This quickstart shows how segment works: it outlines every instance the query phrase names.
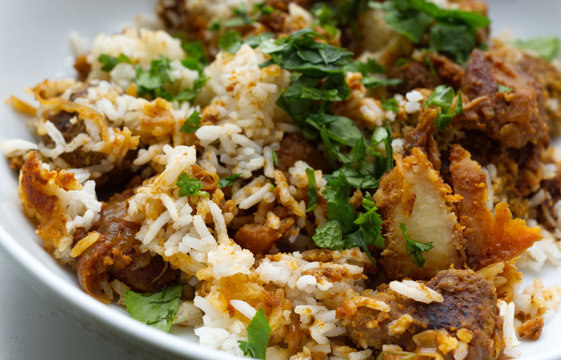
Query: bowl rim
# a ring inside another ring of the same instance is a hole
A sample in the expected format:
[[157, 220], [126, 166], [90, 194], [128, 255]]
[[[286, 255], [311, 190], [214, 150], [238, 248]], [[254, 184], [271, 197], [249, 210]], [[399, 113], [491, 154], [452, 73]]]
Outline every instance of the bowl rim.
[[[36, 258], [14, 239], [0, 221], [0, 251], [8, 261], [10, 266], [23, 278], [31, 281], [31, 286], [41, 293], [46, 292], [49, 297], [55, 296], [58, 301], [62, 300], [63, 304], [56, 304], [64, 313], [71, 314], [70, 309], [59, 305], [69, 305], [80, 312], [103, 326], [115, 329], [133, 341], [141, 343], [143, 347], [148, 347], [162, 351], [166, 354], [185, 359], [243, 359], [225, 352], [208, 348], [178, 335], [167, 333], [144, 324], [113, 308], [96, 300], [77, 287], [65, 281], [51, 269]], [[101, 329], [96, 325], [97, 330]]]

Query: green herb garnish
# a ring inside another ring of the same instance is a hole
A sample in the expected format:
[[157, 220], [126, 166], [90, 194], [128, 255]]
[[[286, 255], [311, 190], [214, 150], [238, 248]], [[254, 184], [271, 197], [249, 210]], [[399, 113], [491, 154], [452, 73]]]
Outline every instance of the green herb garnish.
[[498, 84], [498, 91], [504, 93], [508, 93], [512, 92], [513, 88], [512, 87], [508, 87], [500, 84]]
[[222, 178], [220, 178], [217, 187], [220, 188], [224, 188], [232, 185], [235, 180], [242, 176], [242, 174], [235, 174]]
[[541, 37], [523, 40], [516, 40], [511, 43], [518, 48], [531, 51], [535, 53], [540, 57], [548, 61], [552, 61], [554, 59], [558, 56], [559, 48], [559, 39], [554, 36], [549, 36], [545, 37]]
[[240, 33], [235, 31], [227, 32], [219, 38], [219, 47], [223, 50], [235, 54], [240, 48], [243, 42]]
[[439, 85], [434, 89], [432, 94], [427, 99], [424, 104], [425, 108], [434, 105], [439, 107], [437, 115], [435, 120], [435, 124], [438, 130], [441, 130], [447, 126], [455, 116], [463, 114], [463, 108], [461, 90], [458, 94], [458, 97], [456, 101], [456, 107], [452, 109], [451, 105], [455, 97], [455, 93], [453, 88], [443, 85]]
[[125, 304], [127, 311], [133, 318], [146, 324], [167, 332], [169, 332], [175, 318], [179, 306], [183, 285], [169, 286], [158, 292], [141, 294], [127, 289], [125, 295]]
[[279, 162], [277, 154], [275, 150], [272, 150], [272, 159], [274, 167], [279, 168]]
[[317, 187], [315, 177], [315, 173], [313, 169], [307, 167], [306, 172], [308, 179], [308, 188], [307, 192], [308, 198], [308, 206], [305, 212], [309, 212], [314, 210], [316, 206], [317, 202]]
[[98, 57], [98, 61], [103, 65], [101, 68], [103, 71], [108, 72], [112, 71], [115, 67], [117, 65], [121, 63], [130, 63], [131, 61], [129, 57], [122, 53], [117, 57], [114, 57], [106, 54], [102, 54]]
[[205, 191], [201, 191], [204, 186], [200, 180], [195, 177], [189, 175], [183, 172], [179, 177], [176, 184], [180, 189], [179, 196], [200, 196], [207, 197], [210, 195]]
[[413, 240], [408, 236], [405, 224], [401, 223], [400, 226], [402, 233], [406, 240], [406, 250], [415, 264], [420, 267], [423, 267], [425, 263], [425, 259], [422, 253], [427, 252], [433, 248], [432, 242], [427, 243], [423, 243], [418, 241]]
[[428, 44], [430, 50], [442, 53], [450, 56], [457, 62], [462, 64], [466, 62], [476, 45], [476, 30], [487, 27], [490, 23], [488, 18], [476, 12], [472, 12], [455, 9], [443, 9], [431, 2], [424, 0], [392, 0], [381, 3], [370, 1], [369, 6], [376, 9], [381, 9], [385, 12], [384, 20], [398, 32], [417, 44], [422, 42], [425, 34], [428, 34]]
[[259, 309], [247, 328], [248, 341], [244, 341], [240, 340], [238, 341], [240, 349], [242, 350], [245, 356], [257, 359], [266, 359], [266, 351], [271, 331], [271, 327], [263, 310], [264, 309]]
[[394, 112], [394, 113], [398, 113], [399, 111], [399, 106], [397, 101], [395, 98], [391, 98], [389, 99], [382, 99], [381, 101], [382, 107], [384, 110], [388, 110]]
[[182, 125], [180, 129], [181, 132], [192, 134], [196, 132], [196, 130], [200, 127], [201, 123], [201, 119], [200, 112], [196, 110], [189, 115], [189, 116]]

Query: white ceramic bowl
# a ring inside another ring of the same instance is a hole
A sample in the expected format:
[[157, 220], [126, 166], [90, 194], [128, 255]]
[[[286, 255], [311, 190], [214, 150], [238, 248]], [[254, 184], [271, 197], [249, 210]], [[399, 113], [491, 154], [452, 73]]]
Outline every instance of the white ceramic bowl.
[[[235, 359], [225, 354], [200, 347], [192, 331], [176, 329], [173, 334], [167, 334], [144, 325], [132, 319], [121, 308], [101, 304], [81, 291], [73, 273], [60, 265], [42, 249], [41, 242], [34, 233], [34, 226], [22, 213], [17, 194], [17, 177], [9, 168], [5, 160], [0, 158], [0, 250], [3, 256], [26, 281], [65, 312], [81, 323], [85, 329], [121, 349], [133, 359]], [[46, 78], [72, 77], [74, 73], [72, 67], [73, 61], [69, 39], [72, 30], [91, 39], [99, 32], [118, 32], [127, 24], [131, 24], [137, 14], [153, 12], [155, 1], [146, 0], [92, 1], [50, 0], [46, 1], [3, 1], [0, 13], [0, 48], [2, 52], [0, 59], [0, 100], [4, 100], [12, 94], [25, 98], [24, 88], [35, 84]], [[561, 3], [557, 0], [491, 0], [491, 16], [495, 33], [508, 26], [515, 36], [533, 36], [551, 34], [561, 36]], [[547, 323], [540, 340], [533, 343], [523, 343], [520, 347], [523, 359], [546, 360], [560, 359], [559, 334], [561, 330], [561, 314], [558, 314]], [[0, 141], [12, 138], [32, 139], [25, 126], [25, 119], [0, 102]], [[561, 284], [561, 270], [548, 267], [539, 275], [546, 284]], [[539, 274], [525, 273], [524, 285], [529, 283]]]

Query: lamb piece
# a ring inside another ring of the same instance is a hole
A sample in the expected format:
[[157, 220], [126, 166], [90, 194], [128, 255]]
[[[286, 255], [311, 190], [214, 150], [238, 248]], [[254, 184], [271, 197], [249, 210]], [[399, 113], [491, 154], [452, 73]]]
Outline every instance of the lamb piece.
[[437, 115], [437, 110], [431, 109], [424, 109], [419, 118], [416, 128], [409, 132], [406, 137], [406, 142], [404, 148], [405, 153], [409, 155], [413, 148], [419, 148], [426, 154], [428, 159], [436, 170], [440, 170], [441, 165], [440, 152], [433, 135], [436, 132], [435, 119]]
[[367, 301], [357, 301], [353, 299], [345, 301], [337, 311], [338, 316], [343, 318], [349, 336], [356, 345], [381, 349], [384, 344], [396, 344], [406, 351], [414, 352], [423, 347], [419, 343], [421, 338], [432, 342], [432, 346], [452, 360], [453, 349], [445, 345], [459, 342], [449, 339], [456, 337], [465, 342], [466, 338], [464, 335], [469, 334], [467, 360], [488, 359], [497, 359], [502, 351], [501, 330], [497, 300], [493, 286], [483, 277], [471, 271], [465, 270], [448, 270], [440, 272], [425, 285], [441, 294], [443, 298], [442, 302], [421, 303], [397, 293], [386, 284], [379, 286], [376, 291], [365, 300], [381, 301], [389, 306], [389, 311], [378, 310], [369, 305]]
[[463, 233], [466, 240], [466, 254], [468, 265], [474, 269], [479, 269], [494, 263], [509, 260], [521, 254], [536, 241], [541, 239], [539, 228], [527, 228], [525, 221], [521, 219], [512, 219], [512, 215], [507, 204], [501, 201], [495, 208], [495, 216], [486, 205], [489, 198], [489, 192], [486, 182], [486, 176], [478, 163], [472, 160], [469, 153], [459, 145], [453, 145], [451, 149], [450, 164], [451, 181], [455, 192], [463, 197], [458, 204], [458, 211], [459, 221], [463, 228]]
[[[424, 153], [418, 148], [413, 148], [410, 156], [404, 157], [400, 155], [395, 156], [396, 166], [381, 179], [380, 185], [374, 197], [383, 221], [383, 233], [386, 243], [378, 262], [386, 276], [391, 279], [400, 279], [406, 277], [417, 279], [431, 279], [438, 271], [448, 269], [452, 264], [457, 268], [464, 268], [465, 256], [463, 252], [463, 240], [461, 230], [454, 212], [454, 204], [460, 199], [452, 194], [452, 190], [442, 179]], [[401, 230], [401, 224], [405, 225], [411, 240], [427, 243], [432, 242], [434, 248], [422, 254], [427, 262], [421, 267], [415, 263], [407, 252], [406, 240]]]
[[296, 161], [301, 160], [305, 162], [313, 168], [316, 169], [320, 169], [323, 171], [329, 171], [329, 165], [322, 153], [318, 150], [316, 146], [298, 134], [294, 133], [290, 133], [285, 136], [281, 142], [279, 150], [276, 152], [278, 159], [279, 167], [282, 171], [287, 172], [289, 168], [293, 166]]
[[[447, 57], [434, 53], [430, 53], [426, 58], [427, 63], [422, 63], [412, 60], [408, 61], [402, 65], [397, 67], [390, 67], [388, 77], [402, 79], [401, 83], [396, 86], [397, 93], [404, 94], [415, 89], [423, 88], [428, 89], [433, 89], [439, 85], [444, 84], [451, 86], [456, 89], [459, 88], [464, 71], [462, 67]], [[427, 66], [429, 62], [431, 66]]]
[[149, 253], [141, 253], [140, 248], [140, 242], [134, 238], [140, 226], [135, 223], [129, 222], [124, 219], [127, 211], [126, 195], [116, 195], [102, 209], [99, 220], [94, 225], [91, 230], [101, 234], [97, 242], [86, 249], [81, 255], [76, 267], [79, 282], [85, 292], [99, 300], [108, 303], [113, 299], [113, 292], [108, 283], [114, 279], [118, 279], [134, 290], [140, 292], [152, 292], [157, 291], [174, 282], [178, 276], [178, 271], [171, 268], [160, 256]]
[[[476, 48], [467, 63], [465, 73], [462, 80], [461, 90], [464, 96], [472, 101], [465, 106], [463, 115], [455, 118], [452, 122], [456, 128], [477, 130], [484, 133], [489, 137], [499, 142], [505, 147], [521, 148], [529, 142], [535, 144], [542, 142], [548, 142], [548, 127], [544, 107], [544, 91], [541, 85], [525, 73], [516, 69], [491, 52], [484, 52]], [[499, 91], [499, 85], [503, 86], [509, 90]]]

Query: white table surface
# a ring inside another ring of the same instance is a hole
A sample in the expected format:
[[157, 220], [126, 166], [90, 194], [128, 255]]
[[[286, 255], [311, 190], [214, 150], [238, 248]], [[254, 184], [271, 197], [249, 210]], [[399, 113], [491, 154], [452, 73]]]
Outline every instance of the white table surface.
[[63, 314], [52, 304], [37, 293], [26, 283], [4, 262], [0, 253], [0, 360], [33, 360], [38, 359], [55, 360], [111, 360], [124, 359], [125, 357], [95, 336], [86, 332], [69, 318]]

